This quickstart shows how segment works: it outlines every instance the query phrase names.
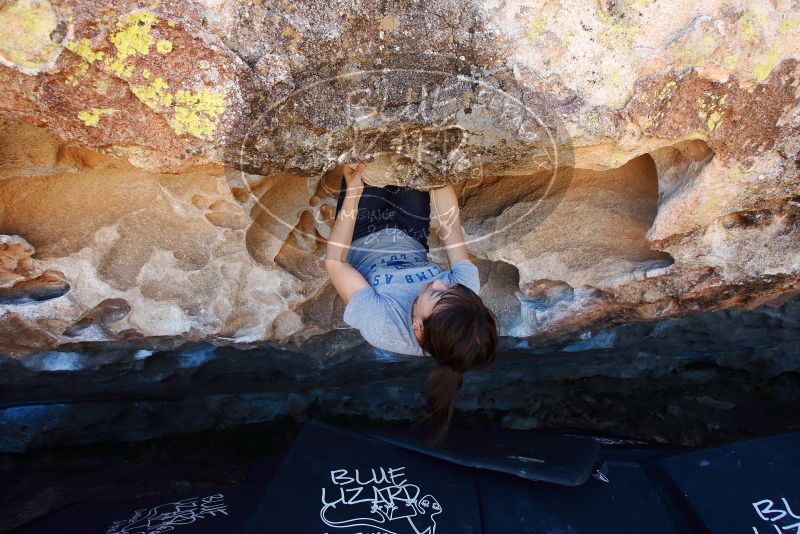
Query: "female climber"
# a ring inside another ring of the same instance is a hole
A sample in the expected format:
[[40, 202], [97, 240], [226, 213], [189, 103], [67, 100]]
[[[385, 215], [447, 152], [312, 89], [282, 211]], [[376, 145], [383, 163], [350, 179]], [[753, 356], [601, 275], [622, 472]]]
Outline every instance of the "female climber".
[[[496, 315], [479, 298], [480, 285], [477, 267], [470, 261], [462, 231], [457, 197], [451, 185], [427, 192], [399, 186], [373, 187], [364, 185], [361, 176], [367, 165], [344, 166], [334, 223], [327, 244], [325, 266], [333, 284], [345, 303], [344, 322], [360, 331], [365, 340], [377, 348], [397, 353], [432, 357], [438, 365], [430, 374], [425, 387], [429, 421], [435, 426], [434, 443], [440, 443], [447, 434], [457, 394], [461, 387], [464, 371], [489, 366], [496, 356], [498, 336]], [[431, 209], [439, 222], [439, 236], [445, 247], [450, 269], [445, 270], [427, 259]]]

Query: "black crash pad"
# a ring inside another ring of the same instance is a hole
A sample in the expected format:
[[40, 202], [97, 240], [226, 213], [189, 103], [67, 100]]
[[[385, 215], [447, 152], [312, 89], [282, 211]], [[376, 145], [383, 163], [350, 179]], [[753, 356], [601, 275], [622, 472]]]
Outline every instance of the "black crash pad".
[[[800, 433], [737, 443], [722, 447], [663, 457], [664, 451], [653, 454], [616, 449], [611, 456], [588, 440], [545, 433], [454, 429], [445, 447], [437, 451], [422, 446], [425, 434], [383, 433], [379, 439], [315, 424], [306, 424], [272, 478], [272, 469], [263, 472], [268, 477], [222, 488], [167, 497], [77, 504], [15, 531], [24, 534], [62, 533], [101, 534], [295, 533], [310, 534], [502, 534], [511, 533], [615, 534], [623, 532], [646, 532], [650, 534], [741, 532], [760, 534], [776, 532], [800, 533]], [[601, 458], [606, 480], [589, 475], [594, 457]]]
[[187, 492], [178, 495], [122, 501], [107, 501], [89, 502], [72, 505], [15, 530], [14, 534], [157, 534], [168, 533], [174, 534], [211, 534], [244, 532], [251, 521], [268, 483], [262, 480], [227, 486], [210, 490]]
[[676, 513], [690, 516], [699, 528], [713, 533], [744, 532], [749, 534], [782, 533], [800, 534], [800, 432], [736, 443], [717, 448], [701, 450], [664, 459], [656, 463], [652, 470], [663, 483], [665, 495], [669, 494], [677, 504]]
[[528, 479], [572, 486], [584, 484], [595, 469], [599, 447], [598, 442], [588, 437], [568, 436], [553, 432], [535, 432], [509, 429], [453, 428], [440, 446], [435, 448], [427, 445], [428, 431], [423, 430], [370, 433], [370, 436], [391, 444], [464, 466], [510, 474]]
[[520, 478], [487, 471], [477, 472], [484, 532], [495, 534], [507, 533], [566, 534], [616, 534], [634, 532], [653, 534], [685, 534], [653, 487], [647, 475], [638, 464], [610, 460], [606, 465], [607, 482], [592, 478], [578, 488], [546, 483], [532, 483]]
[[273, 533], [290, 534], [355, 534], [359, 533], [418, 534], [452, 533], [477, 534], [481, 532], [478, 496], [472, 470], [361, 436], [313, 424], [304, 427], [282, 464], [262, 502], [249, 534]]

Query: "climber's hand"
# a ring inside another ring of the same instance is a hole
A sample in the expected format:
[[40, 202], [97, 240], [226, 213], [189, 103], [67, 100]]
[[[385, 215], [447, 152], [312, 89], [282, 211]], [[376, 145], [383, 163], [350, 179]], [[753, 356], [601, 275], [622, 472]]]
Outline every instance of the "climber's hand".
[[362, 191], [364, 186], [363, 182], [361, 179], [361, 174], [366, 167], [366, 163], [361, 163], [354, 167], [348, 164], [344, 165], [343, 170], [348, 190]]

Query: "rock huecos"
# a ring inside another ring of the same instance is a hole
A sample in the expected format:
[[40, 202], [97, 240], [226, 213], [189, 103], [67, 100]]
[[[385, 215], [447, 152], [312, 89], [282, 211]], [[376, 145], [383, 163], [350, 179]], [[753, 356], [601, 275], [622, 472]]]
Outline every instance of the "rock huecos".
[[[376, 161], [370, 185], [400, 183], [425, 190], [453, 183], [459, 195], [468, 247], [481, 272], [484, 298], [501, 314], [501, 335], [547, 341], [616, 323], [669, 318], [701, 311], [781, 302], [797, 292], [800, 257], [797, 221], [800, 209], [797, 39], [800, 19], [788, 7], [710, 0], [699, 2], [572, 3], [473, 5], [454, 2], [403, 6], [245, 3], [232, 0], [208, 4], [182, 1], [156, 4], [18, 0], [0, 5], [0, 232], [6, 236], [0, 283], [0, 351], [20, 355], [78, 340], [158, 337], [226, 342], [274, 341], [290, 345], [342, 327], [342, 306], [321, 265], [344, 162]], [[434, 232], [430, 240], [433, 260], [446, 260]]]

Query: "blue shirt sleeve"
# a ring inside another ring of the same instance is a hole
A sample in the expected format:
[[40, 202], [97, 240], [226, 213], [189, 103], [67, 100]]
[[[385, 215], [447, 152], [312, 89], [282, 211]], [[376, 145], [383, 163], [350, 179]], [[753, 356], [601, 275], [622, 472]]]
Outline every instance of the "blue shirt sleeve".
[[450, 271], [446, 276], [446, 282], [449, 284], [461, 283], [480, 296], [480, 283], [479, 272], [476, 266], [470, 260], [461, 260], [450, 265]]

